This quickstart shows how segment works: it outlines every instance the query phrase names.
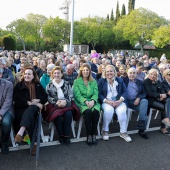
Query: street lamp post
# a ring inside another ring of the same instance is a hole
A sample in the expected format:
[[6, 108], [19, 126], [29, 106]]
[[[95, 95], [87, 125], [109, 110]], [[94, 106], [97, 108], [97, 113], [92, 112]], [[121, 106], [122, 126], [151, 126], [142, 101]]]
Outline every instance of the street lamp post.
[[72, 16], [71, 25], [70, 38], [70, 55], [74, 54], [73, 53], [73, 33], [74, 19], [74, 0], [72, 0]]

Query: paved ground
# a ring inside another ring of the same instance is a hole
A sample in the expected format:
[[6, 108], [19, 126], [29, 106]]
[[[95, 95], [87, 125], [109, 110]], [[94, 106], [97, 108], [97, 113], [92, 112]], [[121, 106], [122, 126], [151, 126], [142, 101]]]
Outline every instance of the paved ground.
[[[41, 169], [74, 170], [84, 169], [89, 170], [98, 170], [102, 169], [107, 170], [146, 170], [170, 170], [170, 137], [163, 135], [157, 130], [157, 131], [148, 132], [149, 140], [145, 140], [141, 138], [136, 134], [131, 135], [133, 141], [130, 143], [125, 142], [124, 140], [119, 137], [113, 137], [108, 141], [98, 140], [98, 145], [90, 147], [86, 145], [84, 141], [80, 142], [72, 143], [69, 147], [67, 146], [58, 145], [45, 147], [41, 147], [40, 153], [39, 166], [35, 168], [35, 157], [28, 156], [29, 150], [12, 151], [7, 155], [0, 155], [0, 170], [9, 169], [25, 169], [23, 170], [32, 169]], [[114, 132], [118, 132], [118, 124], [115, 120], [110, 128], [112, 133]], [[134, 115], [132, 120], [129, 126], [129, 130], [135, 129], [136, 119]], [[158, 119], [152, 121], [152, 126], [159, 126], [160, 122], [159, 116]], [[82, 136], [85, 136], [84, 128], [83, 126]]]

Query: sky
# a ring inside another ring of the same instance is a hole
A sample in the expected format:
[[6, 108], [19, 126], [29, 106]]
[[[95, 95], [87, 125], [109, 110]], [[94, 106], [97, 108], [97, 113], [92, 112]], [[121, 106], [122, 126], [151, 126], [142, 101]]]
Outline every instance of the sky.
[[[59, 9], [66, 0], [13, 0], [5, 0], [1, 3], [0, 16], [0, 28], [5, 29], [8, 24], [13, 21], [19, 19], [27, 17], [25, 16], [31, 13], [36, 14], [40, 14], [45, 16], [48, 17], [46, 18], [59, 16], [60, 18], [64, 19], [65, 17], [62, 10]], [[117, 0], [73, 0], [75, 1], [74, 10], [74, 20], [79, 20], [82, 18], [87, 17], [90, 15], [92, 17], [97, 16], [102, 17], [106, 17], [108, 13], [110, 15], [112, 9], [113, 7], [114, 15], [115, 15], [116, 10]], [[166, 19], [170, 19], [170, 11], [169, 13], [170, 0], [136, 0], [135, 9], [137, 9], [140, 7], [146, 8], [156, 13], [160, 16], [162, 16], [166, 18]], [[119, 6], [121, 11], [122, 7], [122, 4], [125, 4], [126, 10], [127, 13], [128, 11], [128, 0], [119, 0]], [[71, 2], [69, 13], [70, 13], [69, 18], [69, 20], [71, 20], [72, 8], [72, 4]]]

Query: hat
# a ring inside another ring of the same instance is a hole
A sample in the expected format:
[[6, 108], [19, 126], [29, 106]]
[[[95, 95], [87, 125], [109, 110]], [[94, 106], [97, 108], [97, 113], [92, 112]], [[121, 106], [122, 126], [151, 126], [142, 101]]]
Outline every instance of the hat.
[[93, 53], [92, 55], [91, 53], [91, 58], [99, 58], [100, 57], [98, 53]]

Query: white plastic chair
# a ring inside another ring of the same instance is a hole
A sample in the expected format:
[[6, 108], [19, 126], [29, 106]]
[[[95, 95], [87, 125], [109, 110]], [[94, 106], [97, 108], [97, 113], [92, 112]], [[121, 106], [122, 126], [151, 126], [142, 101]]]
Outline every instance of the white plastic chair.
[[[150, 125], [152, 114], [154, 110], [155, 110], [157, 109], [151, 108], [150, 107], [150, 111], [148, 117], [146, 128], [146, 130], [148, 130]], [[159, 112], [159, 110], [157, 110], [156, 115], [155, 117], [157, 117], [157, 115]]]
[[136, 110], [130, 109], [132, 108], [127, 108], [127, 120], [126, 125], [127, 127], [125, 128], [128, 128], [129, 121], [131, 120], [132, 112]]
[[156, 119], [159, 113], [159, 111], [158, 109], [154, 118], [155, 119]]
[[42, 123], [41, 125], [41, 138], [43, 143], [46, 142], [50, 141], [49, 140], [49, 136], [45, 136], [43, 130]]
[[[82, 129], [83, 119], [83, 115], [81, 115], [79, 120], [78, 127], [77, 139], [81, 138], [80, 137], [81, 129]], [[100, 111], [100, 115], [97, 128], [98, 134], [100, 137], [100, 127], [101, 117], [101, 113]]]
[[[54, 134], [55, 126], [53, 122], [52, 121], [49, 125], [49, 129], [51, 129], [50, 140], [51, 141], [53, 141]], [[75, 124], [74, 126], [75, 122], [72, 120], [71, 126], [74, 139], [76, 137], [75, 128]]]
[[12, 144], [13, 147], [17, 147], [19, 145], [15, 143], [14, 138], [14, 134], [13, 127], [11, 127], [10, 136]]

